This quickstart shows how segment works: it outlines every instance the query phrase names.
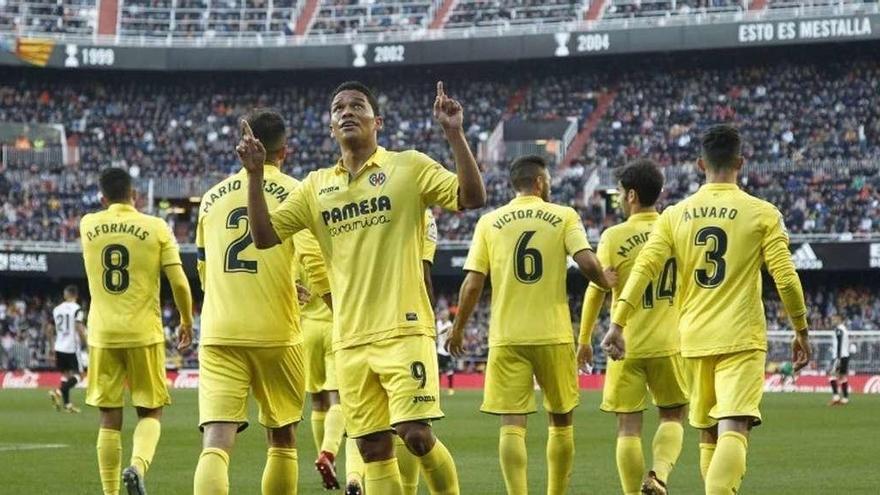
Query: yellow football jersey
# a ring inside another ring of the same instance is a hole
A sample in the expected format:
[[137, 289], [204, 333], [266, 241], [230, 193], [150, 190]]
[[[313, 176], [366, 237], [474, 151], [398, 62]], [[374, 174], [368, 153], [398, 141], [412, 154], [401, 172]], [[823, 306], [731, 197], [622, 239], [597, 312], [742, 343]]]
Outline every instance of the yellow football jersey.
[[676, 258], [679, 288], [677, 302], [680, 312], [681, 353], [687, 358], [741, 351], [766, 349], [766, 323], [762, 299], [761, 265], [765, 263], [777, 286], [778, 292], [795, 329], [806, 329], [806, 312], [801, 284], [790, 255], [788, 237], [781, 214], [772, 204], [744, 193], [734, 184], [713, 183], [702, 186], [698, 192], [664, 211], [637, 259], [612, 315], [612, 321], [623, 326], [640, 303], [647, 284], [661, 277], [665, 265], [670, 257]]
[[519, 196], [506, 205], [483, 216], [478, 222], [464, 269], [489, 275], [492, 286], [492, 295], [489, 340], [489, 346], [573, 343], [573, 332], [566, 288], [567, 256], [591, 248], [579, 216], [572, 208], [546, 202], [536, 196]]
[[138, 212], [133, 206], [116, 203], [102, 211], [85, 215], [80, 222], [81, 242], [91, 298], [91, 304], [88, 321], [88, 341], [90, 346], [109, 348], [136, 347], [164, 342], [160, 303], [160, 279], [162, 267], [181, 263], [178, 246], [167, 224], [161, 219]]
[[436, 221], [430, 209], [425, 210], [424, 223], [425, 225], [424, 230], [425, 234], [423, 239], [422, 250], [422, 260], [433, 264], [437, 247], [438, 235], [438, 231]]
[[[630, 317], [624, 330], [627, 358], [646, 358], [667, 356], [679, 352], [678, 311], [674, 303], [677, 285], [676, 259], [671, 257], [664, 262], [660, 275], [648, 284], [635, 311]], [[654, 212], [632, 214], [624, 223], [605, 229], [597, 247], [597, 256], [603, 267], [616, 269], [619, 281], [612, 291], [612, 311], [631, 271], [637, 256], [646, 242], [659, 214]], [[582, 313], [580, 343], [589, 343], [589, 337], [607, 292], [591, 283], [586, 292]]]
[[421, 258], [424, 233], [424, 209], [432, 204], [453, 210], [458, 209], [458, 180], [456, 175], [418, 151], [392, 152], [379, 147], [357, 174], [350, 175], [340, 161], [335, 166], [311, 172], [299, 188], [271, 213], [271, 221], [278, 237], [285, 240], [302, 229], [310, 229], [318, 240], [329, 275], [334, 304], [334, 350], [351, 347], [406, 335], [434, 336], [434, 318], [424, 283]]
[[320, 248], [311, 232], [307, 230], [303, 230], [294, 235], [294, 242], [297, 254], [299, 281], [311, 292], [311, 297], [307, 303], [302, 306], [302, 318], [328, 322], [333, 320], [332, 312], [321, 297], [331, 292], [328, 277]]
[[[211, 188], [203, 197], [200, 205], [196, 240], [199, 256], [199, 272], [205, 294], [201, 317], [201, 344], [268, 347], [290, 345], [301, 342], [300, 313], [294, 285], [295, 248], [292, 238], [285, 239], [283, 243], [268, 250], [258, 250], [253, 245], [248, 223], [247, 208], [248, 175], [242, 170]], [[298, 187], [298, 181], [280, 171], [276, 166], [266, 164], [264, 171], [264, 194], [269, 207], [275, 207], [290, 196]]]

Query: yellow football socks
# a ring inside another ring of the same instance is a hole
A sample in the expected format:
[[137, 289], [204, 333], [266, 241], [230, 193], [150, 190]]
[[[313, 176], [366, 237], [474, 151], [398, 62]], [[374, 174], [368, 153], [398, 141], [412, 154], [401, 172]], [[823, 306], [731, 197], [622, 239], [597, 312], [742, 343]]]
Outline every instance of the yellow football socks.
[[616, 447], [616, 457], [617, 467], [623, 491], [625, 495], [635, 494], [639, 494], [641, 490], [641, 484], [645, 471], [645, 466], [642, 448], [642, 442], [641, 437], [635, 436], [618, 436]]
[[194, 495], [221, 495], [228, 494], [229, 490], [228, 470], [229, 462], [229, 456], [224, 450], [216, 448], [205, 448], [201, 452], [194, 476]]
[[133, 446], [131, 460], [130, 464], [135, 467], [143, 479], [153, 459], [161, 433], [161, 424], [158, 419], [149, 417], [139, 419], [133, 434]]
[[319, 451], [326, 451], [336, 456], [339, 450], [345, 430], [345, 422], [341, 404], [333, 404], [327, 412], [324, 421], [324, 433], [322, 442]]
[[574, 444], [573, 427], [572, 425], [562, 427], [554, 426], [549, 427], [546, 453], [548, 469], [548, 495], [563, 495], [567, 493], [571, 475], [575, 448]]
[[513, 425], [505, 425], [500, 428], [499, 449], [499, 458], [502, 472], [508, 495], [523, 495], [528, 493], [527, 480], [527, 460], [526, 437], [526, 429], [522, 427]]
[[289, 495], [297, 493], [298, 477], [297, 450], [294, 448], [284, 448], [272, 447], [268, 449], [267, 459], [262, 478], [262, 495]]
[[118, 495], [120, 487], [122, 446], [121, 439], [121, 432], [116, 430], [100, 428], [98, 433], [97, 442], [97, 452], [99, 471], [104, 495]]
[[652, 445], [653, 459], [653, 470], [660, 481], [666, 483], [670, 474], [680, 455], [682, 448], [684, 429], [681, 423], [669, 421], [663, 421], [659, 425], [654, 436]]
[[443, 443], [436, 438], [434, 447], [425, 455], [419, 458], [426, 483], [432, 495], [459, 495], [459, 482], [456, 467], [450, 453]]
[[707, 495], [729, 495], [737, 492], [746, 470], [746, 461], [748, 440], [745, 436], [737, 432], [729, 431], [719, 435], [717, 446], [705, 480]]
[[420, 463], [419, 458], [409, 451], [402, 439], [398, 435], [394, 435], [395, 453], [399, 467], [404, 495], [416, 495], [418, 491]]
[[356, 439], [350, 438], [346, 438], [345, 457], [346, 480], [357, 479], [359, 483], [363, 483], [365, 474], [364, 471], [364, 462], [361, 456], [358, 448]]
[[373, 462], [369, 462], [364, 464], [365, 475], [364, 479], [365, 483], [365, 491], [369, 494], [396, 495], [403, 495], [400, 473], [396, 457], [388, 460]]
[[316, 450], [317, 452], [321, 451], [325, 435], [325, 419], [328, 413], [324, 411], [316, 411], [312, 410], [310, 417], [311, 427]]
[[703, 480], [705, 480], [716, 449], [716, 444], [712, 443], [699, 443], [700, 459], [700, 470]]

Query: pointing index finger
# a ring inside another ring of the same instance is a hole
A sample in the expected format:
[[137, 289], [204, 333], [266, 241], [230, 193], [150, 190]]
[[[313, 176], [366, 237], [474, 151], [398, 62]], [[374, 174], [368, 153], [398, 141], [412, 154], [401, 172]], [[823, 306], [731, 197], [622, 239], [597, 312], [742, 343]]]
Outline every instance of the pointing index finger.
[[443, 82], [438, 80], [437, 85], [437, 97], [441, 97], [445, 96], [445, 92]]
[[249, 124], [246, 119], [241, 119], [240, 122], [241, 132], [244, 137], [249, 137], [253, 138], [254, 136], [253, 132]]

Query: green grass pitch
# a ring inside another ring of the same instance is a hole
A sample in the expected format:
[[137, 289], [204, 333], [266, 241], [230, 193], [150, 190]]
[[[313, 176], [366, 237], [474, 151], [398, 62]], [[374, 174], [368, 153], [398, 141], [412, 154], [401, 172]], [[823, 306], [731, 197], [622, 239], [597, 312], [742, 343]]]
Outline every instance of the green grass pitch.
[[[763, 405], [765, 424], [754, 431], [750, 445], [748, 470], [741, 494], [880, 494], [880, 396], [856, 395], [848, 407], [826, 407], [827, 396], [818, 394], [766, 394]], [[0, 395], [0, 494], [100, 494], [94, 447], [97, 428], [98, 412], [87, 407], [80, 416], [54, 412], [43, 390], [1, 390]], [[436, 424], [436, 431], [452, 452], [459, 470], [463, 495], [504, 494], [497, 458], [497, 418], [477, 413], [481, 394], [477, 391], [461, 391], [452, 397], [443, 396], [442, 404], [448, 418]], [[146, 483], [152, 495], [181, 495], [191, 493], [192, 476], [200, 449], [200, 437], [197, 428], [197, 396], [195, 391], [174, 391], [174, 404], [164, 413], [162, 438]], [[599, 393], [583, 393], [581, 406], [576, 412], [576, 456], [570, 494], [620, 494], [614, 459], [614, 416], [598, 412]], [[231, 493], [258, 494], [265, 453], [264, 433], [254, 424], [240, 436], [230, 468]], [[684, 450], [671, 479], [670, 489], [679, 494], [701, 494], [696, 432], [687, 427]], [[529, 454], [529, 482], [532, 494], [545, 491], [545, 461], [546, 417], [541, 413], [530, 418], [528, 438]], [[298, 431], [301, 494], [324, 494], [310, 461], [316, 458], [308, 421], [304, 421]], [[128, 409], [124, 431], [124, 461], [128, 458], [134, 417]], [[652, 431], [656, 424], [655, 413], [647, 411], [646, 431]], [[83, 390], [74, 391], [75, 402], [82, 403]], [[650, 453], [650, 435], [644, 440], [645, 453]], [[47, 444], [64, 444], [59, 448], [45, 448]], [[34, 450], [21, 448], [26, 444]]]

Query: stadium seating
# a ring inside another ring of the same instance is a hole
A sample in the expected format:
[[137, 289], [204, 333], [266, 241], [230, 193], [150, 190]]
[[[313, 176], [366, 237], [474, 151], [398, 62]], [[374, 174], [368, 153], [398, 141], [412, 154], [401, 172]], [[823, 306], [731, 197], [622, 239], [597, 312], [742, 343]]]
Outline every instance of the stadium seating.
[[432, 20], [435, 9], [441, 3], [433, 0], [391, 0], [376, 2], [365, 2], [358, 0], [336, 0], [321, 3], [309, 34], [371, 33], [393, 31], [413, 31], [427, 28]]
[[[597, 95], [613, 87], [616, 95], [574, 166], [555, 174], [554, 199], [575, 206], [593, 237], [617, 219], [597, 197], [583, 197], [583, 185], [593, 168], [616, 167], [635, 157], [648, 156], [667, 166], [687, 165], [695, 159], [700, 131], [712, 122], [731, 121], [740, 127], [747, 143], [745, 154], [749, 162], [774, 172], [752, 178], [747, 186], [753, 192], [781, 206], [793, 233], [869, 232], [876, 229], [880, 186], [876, 164], [880, 156], [880, 65], [873, 59], [856, 57], [846, 62], [781, 63], [723, 68], [669, 69], [661, 64], [653, 70], [633, 71], [615, 68], [599, 73], [588, 68], [549, 71], [541, 67], [488, 71], [479, 79], [465, 72], [448, 72], [450, 93], [466, 104], [466, 130], [473, 148], [494, 129], [509, 109], [511, 119], [548, 120], [570, 117], [584, 123], [597, 108]], [[95, 204], [77, 199], [94, 192], [95, 173], [107, 164], [136, 168], [138, 177], [219, 177], [239, 168], [231, 147], [237, 133], [237, 117], [257, 104], [275, 107], [295, 121], [289, 141], [291, 174], [299, 176], [336, 160], [335, 146], [327, 132], [326, 98], [330, 85], [322, 81], [269, 80], [256, 83], [238, 79], [219, 81], [208, 76], [167, 77], [117, 76], [98, 82], [83, 76], [47, 77], [15, 74], [0, 76], [0, 121], [57, 122], [65, 124], [69, 142], [77, 144], [80, 161], [74, 169], [13, 165], [0, 176], [0, 200], [6, 221], [0, 238], [43, 240], [74, 240], [77, 217]], [[379, 143], [391, 149], [417, 148], [450, 165], [449, 148], [430, 116], [434, 79], [396, 74], [374, 79], [386, 121]], [[467, 240], [482, 210], [438, 215], [442, 239]], [[482, 163], [491, 207], [502, 205], [511, 195], [503, 170], [492, 163]], [[670, 200], [691, 192], [699, 180], [687, 175], [668, 187]], [[186, 219], [178, 219], [177, 231], [183, 242], [193, 239]], [[516, 93], [520, 104], [509, 107]]]
[[555, 23], [572, 21], [582, 18], [585, 7], [585, 2], [572, 0], [461, 0], [456, 5], [445, 26], [447, 28], [462, 28], [474, 26], [484, 26]]
[[85, 35], [93, 33], [96, 26], [96, 0], [0, 0], [0, 35], [4, 32], [18, 32], [22, 31], [42, 33], [56, 33]]
[[609, 0], [603, 17], [608, 18], [647, 17], [664, 17], [674, 15], [682, 15], [740, 11], [746, 9], [749, 2], [745, 0], [740, 1], [734, 0]]

